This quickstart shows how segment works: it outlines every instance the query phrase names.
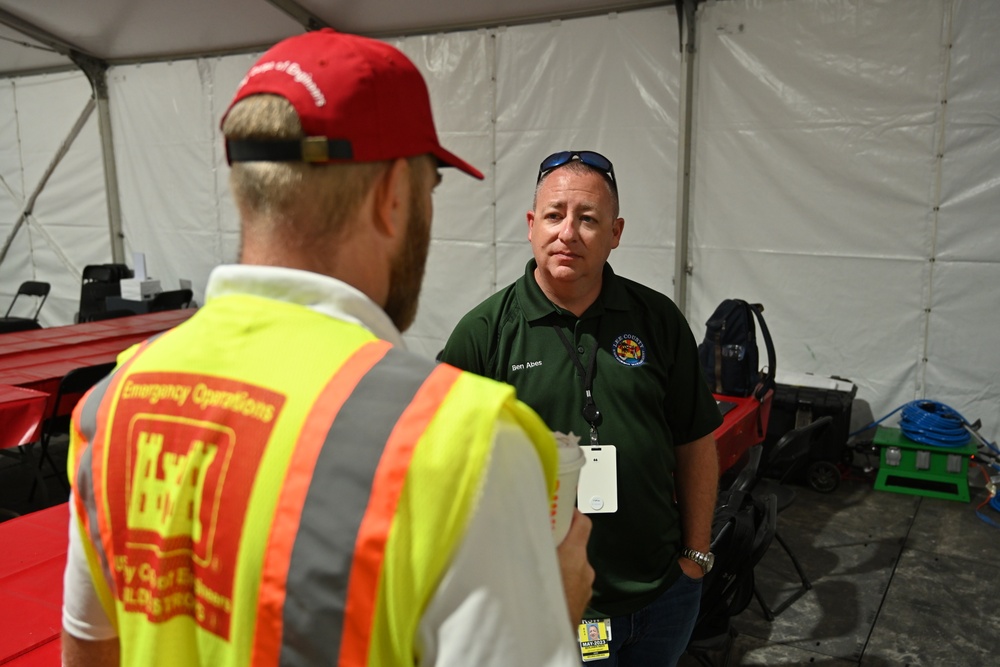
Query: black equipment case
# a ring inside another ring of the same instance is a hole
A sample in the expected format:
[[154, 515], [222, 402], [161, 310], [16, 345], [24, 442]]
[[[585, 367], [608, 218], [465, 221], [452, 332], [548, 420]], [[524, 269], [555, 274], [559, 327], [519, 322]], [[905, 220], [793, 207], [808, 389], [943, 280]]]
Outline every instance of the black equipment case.
[[826, 378], [796, 374], [782, 379], [796, 384], [776, 383], [764, 446], [766, 451], [791, 429], [802, 426], [824, 416], [831, 416], [833, 420], [823, 437], [814, 445], [810, 464], [805, 469], [805, 481], [819, 492], [832, 492], [839, 484], [842, 467], [851, 465], [854, 453], [847, 445], [850, 430], [852, 405], [857, 391], [856, 385], [841, 378]]

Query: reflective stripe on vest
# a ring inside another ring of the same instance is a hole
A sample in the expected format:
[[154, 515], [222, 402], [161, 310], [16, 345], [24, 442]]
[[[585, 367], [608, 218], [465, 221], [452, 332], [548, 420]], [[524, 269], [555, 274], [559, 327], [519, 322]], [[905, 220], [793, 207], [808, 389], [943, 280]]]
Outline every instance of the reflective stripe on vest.
[[[97, 500], [93, 476], [93, 448], [86, 444], [93, 442], [99, 424], [107, 418], [107, 409], [104, 398], [112, 387], [116, 387], [121, 376], [120, 371], [129, 364], [135, 353], [144, 348], [162, 333], [138, 344], [121, 355], [119, 367], [86, 392], [74, 408], [71, 421], [70, 444], [67, 463], [69, 467], [77, 518], [84, 533], [89, 536], [91, 545], [103, 545], [98, 514], [100, 505]], [[107, 585], [107, 589], [97, 587], [102, 604], [110, 619], [114, 619], [114, 601], [107, 596], [107, 592], [114, 589], [113, 577], [106, 549], [102, 547], [95, 550], [87, 548], [92, 571], [98, 567]], [[129, 359], [121, 364], [124, 357]]]
[[[383, 549], [418, 433], [393, 434], [399, 419], [433, 371], [443, 379], [436, 392], [431, 381], [421, 394], [423, 419], [430, 419], [458, 374], [451, 369], [397, 350], [368, 345], [356, 354], [327, 386], [309, 416], [288, 474], [295, 475], [300, 467], [311, 469], [311, 479], [304, 500], [294, 497], [297, 486], [286, 481], [277, 510], [276, 519], [264, 569], [255, 636], [254, 664], [277, 664], [274, 657], [280, 639], [280, 665], [366, 665]], [[386, 354], [353, 386], [352, 380], [379, 352]], [[322, 441], [317, 439], [333, 411], [337, 415]], [[293, 516], [301, 505], [301, 517]]]
[[[74, 408], [72, 415], [67, 465], [73, 487], [78, 519], [94, 545], [102, 543], [98, 519], [98, 505], [92, 478], [93, 462], [93, 448], [86, 446], [93, 441], [99, 424], [107, 421], [107, 406], [104, 402], [104, 398], [112, 388], [117, 386], [122, 370], [129, 365], [137, 353], [165, 334], [161, 332], [123, 351], [118, 357], [118, 366], [108, 375], [86, 392]], [[110, 565], [105, 550], [101, 549], [89, 555], [98, 558], [102, 573], [110, 588], [114, 588]], [[104, 601], [106, 609], [111, 602]]]

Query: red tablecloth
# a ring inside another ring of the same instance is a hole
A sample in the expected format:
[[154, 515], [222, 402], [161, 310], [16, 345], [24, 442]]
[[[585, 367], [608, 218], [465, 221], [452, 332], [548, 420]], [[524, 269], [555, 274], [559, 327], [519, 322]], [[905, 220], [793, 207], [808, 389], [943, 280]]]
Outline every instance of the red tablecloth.
[[61, 664], [61, 644], [57, 635], [51, 641], [35, 648], [29, 652], [0, 663], [4, 667], [59, 667]]
[[0, 523], [0, 606], [0, 665], [8, 666], [45, 665], [57, 666], [59, 662], [59, 638], [61, 629], [62, 574], [65, 566], [68, 542], [68, 504], [59, 505]]
[[0, 385], [0, 449], [14, 447], [38, 440], [38, 431], [44, 417], [48, 393], [6, 385]]
[[715, 396], [718, 401], [729, 401], [737, 405], [724, 415], [724, 423], [714, 432], [719, 456], [720, 474], [732, 467], [747, 449], [763, 441], [766, 433], [773, 394], [770, 390], [761, 403], [752, 397], [739, 397], [719, 395]]
[[74, 368], [116, 361], [118, 354], [132, 345], [183, 322], [195, 313], [196, 309], [182, 309], [31, 331], [9, 333], [0, 335], [0, 384], [33, 389], [54, 395], [63, 376]]

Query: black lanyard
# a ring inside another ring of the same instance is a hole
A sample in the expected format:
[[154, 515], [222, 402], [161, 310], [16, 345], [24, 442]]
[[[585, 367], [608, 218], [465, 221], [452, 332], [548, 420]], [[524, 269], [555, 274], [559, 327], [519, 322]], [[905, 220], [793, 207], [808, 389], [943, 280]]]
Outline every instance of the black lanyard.
[[569, 354], [571, 360], [575, 366], [582, 381], [585, 394], [585, 401], [581, 412], [584, 418], [590, 426], [591, 445], [598, 445], [598, 434], [596, 424], [602, 415], [597, 407], [592, 394], [592, 390], [598, 344], [595, 344], [585, 369], [576, 351], [559, 325], [552, 325]]

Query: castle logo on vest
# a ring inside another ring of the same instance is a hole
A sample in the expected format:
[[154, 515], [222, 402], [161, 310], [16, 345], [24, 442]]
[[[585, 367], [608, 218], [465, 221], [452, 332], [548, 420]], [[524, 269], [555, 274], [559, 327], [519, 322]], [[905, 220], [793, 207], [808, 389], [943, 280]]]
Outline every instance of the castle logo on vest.
[[126, 611], [143, 613], [150, 622], [161, 623], [178, 616], [188, 616], [205, 629], [225, 639], [229, 637], [232, 617], [234, 579], [247, 509], [258, 467], [285, 397], [266, 389], [227, 379], [183, 373], [138, 373], [125, 379], [112, 424], [111, 442], [127, 444], [109, 449], [109, 471], [125, 471], [123, 480], [107, 480], [109, 515], [115, 540], [113, 566], [117, 594]]

